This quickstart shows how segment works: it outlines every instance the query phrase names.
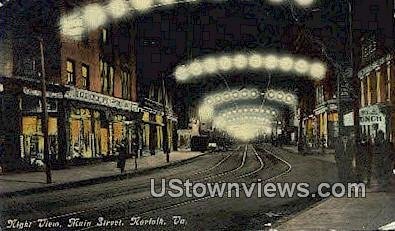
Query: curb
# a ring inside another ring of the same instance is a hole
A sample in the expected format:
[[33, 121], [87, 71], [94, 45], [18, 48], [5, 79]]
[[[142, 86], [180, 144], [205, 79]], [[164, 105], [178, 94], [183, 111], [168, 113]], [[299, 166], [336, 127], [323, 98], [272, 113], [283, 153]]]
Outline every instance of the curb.
[[23, 196], [39, 193], [44, 193], [44, 192], [60, 190], [72, 188], [75, 188], [92, 185], [114, 181], [123, 180], [132, 177], [141, 175], [146, 174], [158, 169], [164, 169], [176, 166], [190, 162], [198, 158], [208, 154], [208, 152], [203, 153], [203, 154], [186, 159], [176, 161], [160, 166], [153, 167], [140, 170], [131, 170], [131, 172], [126, 173], [100, 177], [94, 178], [78, 181], [63, 183], [41, 187], [22, 190], [18, 191], [10, 192], [0, 193], [0, 198]]

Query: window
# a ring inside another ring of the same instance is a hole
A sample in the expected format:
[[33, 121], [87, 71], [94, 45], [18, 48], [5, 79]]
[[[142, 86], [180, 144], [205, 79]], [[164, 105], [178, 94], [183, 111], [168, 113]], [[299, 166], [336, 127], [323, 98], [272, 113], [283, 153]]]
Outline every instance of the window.
[[102, 40], [103, 44], [107, 44], [108, 40], [108, 30], [105, 28], [103, 28], [102, 31]]
[[130, 73], [126, 72], [127, 71], [122, 71], [122, 98], [126, 99], [130, 99]]
[[66, 63], [67, 79], [67, 84], [72, 85], [76, 84], [75, 83], [75, 65], [73, 61], [69, 60], [68, 59]]
[[89, 78], [89, 66], [85, 64], [82, 64], [81, 74], [82, 76], [82, 85], [84, 89], [88, 89], [89, 90], [90, 83]]
[[100, 70], [101, 76], [100, 74], [102, 86], [102, 92], [106, 94], [113, 95], [114, 93], [114, 68], [106, 62], [102, 60], [100, 60]]

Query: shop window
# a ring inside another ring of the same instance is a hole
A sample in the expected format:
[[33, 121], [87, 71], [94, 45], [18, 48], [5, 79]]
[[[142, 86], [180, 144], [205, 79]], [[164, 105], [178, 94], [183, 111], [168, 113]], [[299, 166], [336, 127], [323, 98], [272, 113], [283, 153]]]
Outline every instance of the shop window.
[[89, 66], [85, 64], [82, 64], [81, 72], [82, 78], [82, 86], [84, 89], [88, 89], [88, 91], [90, 87], [89, 70]]
[[70, 127], [71, 143], [70, 141], [71, 146], [71, 150], [69, 154], [68, 159], [79, 158], [89, 158], [93, 157], [93, 146], [94, 148], [93, 140], [91, 114], [90, 110], [86, 109], [73, 109], [71, 115]]
[[76, 79], [75, 72], [75, 65], [74, 61], [70, 60], [67, 60], [66, 63], [67, 80], [67, 84], [72, 85], [74, 85], [76, 81], [74, 80]]
[[[37, 116], [24, 116], [22, 119], [22, 150], [21, 157], [28, 161], [31, 165], [36, 167], [44, 165], [43, 158], [44, 146], [44, 142], [42, 130], [42, 123], [41, 119]], [[57, 122], [57, 118], [49, 117], [48, 120], [49, 150], [51, 159], [58, 159], [58, 143], [57, 136], [58, 138]]]

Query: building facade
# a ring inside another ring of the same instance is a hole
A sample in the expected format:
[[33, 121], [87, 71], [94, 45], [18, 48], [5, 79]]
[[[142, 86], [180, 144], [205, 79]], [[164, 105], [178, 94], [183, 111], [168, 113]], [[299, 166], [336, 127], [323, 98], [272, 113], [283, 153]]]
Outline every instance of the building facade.
[[127, 142], [130, 155], [133, 150], [137, 131], [136, 127], [141, 117], [137, 96], [136, 62], [134, 41], [135, 35], [134, 23], [129, 20], [107, 25], [78, 38], [64, 37], [58, 29], [59, 18], [73, 8], [77, 6], [69, 1], [58, 1], [42, 8], [41, 14], [33, 13], [30, 9], [40, 3], [42, 7], [45, 1], [38, 0], [29, 2], [22, 7], [18, 4], [9, 4], [2, 8], [5, 13], [2, 21], [6, 26], [1, 29], [2, 60], [0, 70], [0, 85], [1, 113], [0, 134], [6, 141], [6, 166], [7, 170], [20, 169], [34, 169], [43, 165], [44, 140], [42, 131], [41, 80], [41, 63], [39, 38], [43, 40], [44, 62], [47, 83], [49, 147], [52, 166], [61, 168], [68, 164], [76, 164], [114, 158], [116, 145], [123, 141]]

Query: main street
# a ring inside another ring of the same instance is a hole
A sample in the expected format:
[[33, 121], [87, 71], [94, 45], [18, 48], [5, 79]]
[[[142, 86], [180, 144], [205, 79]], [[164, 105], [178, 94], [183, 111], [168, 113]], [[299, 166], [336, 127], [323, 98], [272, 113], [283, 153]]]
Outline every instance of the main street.
[[[231, 151], [221, 153], [217, 152], [206, 154], [185, 165], [174, 166], [123, 180], [77, 188], [56, 191], [26, 196], [2, 199], [0, 203], [1, 223], [6, 225], [8, 220], [17, 219], [21, 221], [32, 221], [32, 227], [38, 227], [38, 219], [46, 219], [50, 222], [59, 222], [58, 230], [108, 230], [110, 226], [96, 227], [98, 223], [105, 224], [105, 220], [98, 220], [102, 217], [111, 224], [112, 229], [119, 230], [128, 230], [132, 228], [145, 229], [185, 229], [190, 230], [213, 229], [243, 229], [247, 228], [256, 229], [264, 227], [277, 220], [309, 206], [318, 199], [293, 197], [289, 198], [258, 198], [257, 193], [253, 193], [250, 199], [241, 193], [240, 198], [216, 197], [186, 197], [172, 198], [167, 195], [160, 198], [154, 198], [150, 192], [150, 179], [155, 179], [156, 189], [160, 186], [160, 179], [172, 179], [189, 180], [194, 183], [221, 182], [242, 183], [263, 182], [304, 182], [315, 185], [321, 182], [332, 182], [335, 178], [334, 164], [308, 157], [299, 156], [268, 145], [254, 145], [246, 144], [238, 147]], [[152, 220], [163, 219], [164, 223], [158, 223], [153, 226]], [[75, 227], [66, 227], [72, 223]], [[315, 166], [309, 169], [305, 166]]]

